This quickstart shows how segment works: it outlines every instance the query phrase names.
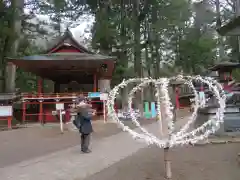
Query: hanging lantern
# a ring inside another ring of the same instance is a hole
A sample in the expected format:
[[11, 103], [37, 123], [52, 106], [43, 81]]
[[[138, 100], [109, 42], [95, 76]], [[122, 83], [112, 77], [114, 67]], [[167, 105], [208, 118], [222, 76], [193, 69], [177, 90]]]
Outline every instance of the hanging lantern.
[[107, 64], [103, 64], [101, 65], [101, 69], [103, 72], [107, 72], [107, 67], [108, 69]]

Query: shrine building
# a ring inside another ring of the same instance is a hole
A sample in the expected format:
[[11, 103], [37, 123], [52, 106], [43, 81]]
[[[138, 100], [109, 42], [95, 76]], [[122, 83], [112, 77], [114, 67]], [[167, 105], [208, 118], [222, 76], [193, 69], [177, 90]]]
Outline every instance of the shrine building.
[[[57, 121], [57, 117], [52, 114], [58, 102], [64, 104], [65, 110], [68, 109], [69, 105], [73, 103], [79, 95], [91, 96], [91, 102], [95, 108], [99, 111], [98, 115], [102, 115], [103, 104], [99, 96], [100, 93], [105, 93], [109, 92], [115, 62], [116, 58], [93, 53], [78, 43], [71, 32], [67, 30], [64, 35], [60, 38], [56, 44], [42, 54], [28, 56], [17, 58], [8, 58], [8, 63], [12, 63], [27, 72], [30, 72], [38, 76], [37, 89], [37, 93], [23, 93], [22, 100], [22, 121], [38, 121], [42, 123]], [[54, 81], [54, 92], [50, 93], [45, 93], [43, 89], [43, 79], [48, 79]], [[69, 121], [69, 115], [66, 111], [66, 116], [65, 120]]]

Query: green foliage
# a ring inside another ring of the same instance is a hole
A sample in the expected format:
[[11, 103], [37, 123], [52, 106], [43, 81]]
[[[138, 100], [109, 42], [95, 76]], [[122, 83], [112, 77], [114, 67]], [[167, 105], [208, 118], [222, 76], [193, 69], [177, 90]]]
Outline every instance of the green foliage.
[[[114, 79], [122, 79], [126, 77], [126, 74], [133, 76], [139, 74], [139, 63], [144, 71], [148, 71], [148, 75], [156, 77], [165, 74], [160, 72], [162, 61], [166, 62], [174, 62], [176, 68], [181, 68], [186, 73], [200, 73], [205, 69], [204, 67], [213, 63], [216, 57], [216, 53], [214, 50], [216, 47], [216, 42], [213, 36], [208, 36], [203, 33], [195, 34], [202, 31], [200, 26], [197, 31], [192, 22], [193, 15], [190, 3], [184, 0], [173, 0], [161, 1], [157, 0], [151, 1], [147, 1], [141, 0], [132, 2], [121, 0], [116, 0], [109, 3], [102, 3], [100, 2], [93, 4], [92, 1], [87, 2], [96, 20], [92, 29], [93, 36], [92, 41], [93, 48], [100, 52], [111, 55], [116, 55], [118, 58]], [[130, 70], [134, 72], [129, 72], [128, 65], [134, 61], [134, 66], [138, 67]], [[139, 9], [135, 10], [137, 6]]]
[[37, 3], [38, 9], [38, 13], [42, 15], [47, 15], [50, 19], [50, 23], [54, 30], [55, 30], [60, 33], [64, 32], [64, 30], [61, 30], [61, 25], [65, 24], [65, 26], [69, 27], [73, 27], [79, 25], [79, 19], [83, 14], [87, 12], [87, 9], [85, 5], [85, 1], [83, 0], [48, 0], [44, 1], [38, 1]]
[[[78, 19], [82, 14], [85, 8], [84, 1], [68, 0], [53, 0], [44, 1], [34, 0], [24, 0], [24, 7], [25, 11], [22, 9], [17, 9], [15, 5], [20, 0], [2, 0], [0, 3], [0, 52], [1, 67], [0, 72], [3, 77], [5, 76], [5, 60], [7, 56], [25, 56], [40, 53], [41, 49], [38, 47], [36, 47], [34, 41], [41, 36], [45, 35], [49, 35], [49, 28], [46, 28], [46, 24], [59, 32], [61, 31], [61, 23], [71, 23], [65, 26], [71, 26], [71, 24], [77, 24], [72, 22]], [[20, 69], [17, 69], [16, 87], [20, 88], [23, 91], [36, 91], [36, 77], [32, 74], [24, 71]], [[21, 20], [21, 37], [16, 36], [15, 22]], [[46, 15], [50, 17], [51, 22], [46, 22], [39, 19], [39, 15]], [[21, 40], [16, 53], [12, 51], [15, 40]], [[21, 17], [17, 14], [17, 10], [22, 12]]]
[[239, 82], [240, 80], [240, 70], [238, 69], [237, 69], [233, 71], [232, 74], [233, 78]]
[[201, 73], [214, 64], [216, 56], [216, 52], [214, 52], [214, 48], [216, 48], [216, 41], [213, 39], [205, 36], [199, 37], [195, 37], [190, 34], [186, 38], [181, 40], [179, 43], [179, 58], [175, 60], [176, 65], [182, 68], [183, 72], [187, 73], [188, 74], [199, 74]]
[[[22, 92], [37, 92], [37, 77], [33, 74], [29, 72], [27, 72], [22, 69], [18, 68], [17, 70], [16, 83], [16, 88], [20, 88]], [[36, 54], [42, 51], [40, 48], [35, 46], [25, 39], [23, 39], [20, 43], [18, 56], [20, 57], [25, 56]]]
[[[45, 25], [52, 27], [55, 31], [54, 34], [58, 36], [64, 32], [66, 27], [74, 27], [81, 23], [80, 17], [84, 14], [94, 16], [95, 20], [91, 30], [92, 35], [91, 40], [91, 46], [97, 52], [108, 55], [117, 56], [117, 60], [113, 80], [114, 84], [120, 82], [123, 78], [127, 78], [135, 76], [150, 76], [154, 77], [163, 76], [169, 76], [181, 72], [188, 74], [198, 74], [204, 71], [215, 62], [217, 57], [216, 52], [217, 44], [215, 35], [213, 31], [216, 13], [214, 11], [216, 3], [201, 7], [201, 3], [194, 6], [192, 1], [180, 0], [133, 0], [135, 1], [123, 0], [100, 1], [92, 0], [48, 0], [44, 1], [34, 0], [25, 0], [25, 9], [22, 19], [22, 35], [20, 44], [17, 55], [22, 56], [38, 53], [41, 50], [31, 42], [37, 37], [51, 34]], [[1, 0], [0, 5], [0, 57], [2, 68], [5, 64], [4, 58], [9, 55], [13, 41], [17, 38], [13, 30], [12, 25], [13, 15], [15, 10], [12, 5], [10, 0]], [[31, 74], [18, 70], [17, 86], [22, 88], [26, 91], [32, 91], [36, 89], [35, 78]], [[235, 36], [224, 41], [224, 45], [231, 53], [229, 55], [235, 59], [239, 58], [238, 46]], [[221, 15], [223, 22], [232, 17], [231, 13], [233, 9], [231, 2], [222, 0], [220, 16]], [[38, 17], [35, 15], [42, 15], [50, 17], [50, 21], [46, 22], [39, 20], [34, 23], [32, 19]]]

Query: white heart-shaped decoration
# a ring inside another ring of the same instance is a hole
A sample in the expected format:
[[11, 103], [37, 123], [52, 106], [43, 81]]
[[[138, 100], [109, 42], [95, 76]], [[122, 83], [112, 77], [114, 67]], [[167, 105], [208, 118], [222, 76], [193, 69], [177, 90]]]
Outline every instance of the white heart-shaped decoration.
[[[188, 76], [179, 76], [171, 78], [161, 78], [157, 79], [147, 78], [136, 78], [127, 80], [114, 87], [110, 92], [107, 101], [108, 115], [120, 125], [124, 131], [126, 131], [132, 135], [136, 139], [140, 139], [144, 140], [149, 144], [155, 144], [163, 148], [192, 143], [193, 144], [208, 137], [219, 129], [220, 125], [223, 121], [225, 106], [225, 102], [226, 96], [222, 93], [223, 89], [221, 85], [216, 81], [211, 78], [207, 77], [196, 76], [192, 77]], [[150, 84], [154, 84], [156, 92], [155, 97], [156, 95], [158, 121], [160, 126], [161, 138], [158, 138], [141, 126], [137, 119], [134, 112], [132, 108], [132, 101], [135, 93]], [[178, 132], [174, 132], [174, 127], [173, 108], [170, 99], [168, 91], [168, 87], [171, 80], [181, 80], [186, 84], [192, 89], [195, 96], [194, 101], [194, 110], [191, 116], [188, 121]], [[198, 93], [193, 85], [192, 81], [200, 81], [200, 82], [208, 85], [210, 90], [214, 93], [215, 96], [218, 101], [219, 105], [218, 111], [216, 113], [215, 117], [212, 118], [199, 127], [188, 132], [189, 127], [195, 120], [197, 116], [197, 112], [199, 107], [202, 103], [200, 102], [201, 100], [198, 95]], [[128, 108], [130, 112], [133, 123], [142, 131], [142, 133], [138, 133], [123, 124], [119, 119], [115, 111], [114, 106], [115, 99], [118, 94], [120, 89], [125, 87], [132, 83], [140, 83], [132, 89], [129, 94], [128, 104]], [[164, 123], [167, 123], [168, 130], [165, 133], [163, 129]]]

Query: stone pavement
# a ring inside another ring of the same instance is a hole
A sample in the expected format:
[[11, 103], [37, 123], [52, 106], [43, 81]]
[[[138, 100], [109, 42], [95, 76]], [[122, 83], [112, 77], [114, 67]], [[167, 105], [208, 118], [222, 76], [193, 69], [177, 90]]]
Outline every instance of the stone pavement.
[[[81, 154], [79, 145], [69, 148], [36, 158], [32, 158], [24, 161], [0, 168], [0, 174], [1, 180], [47, 180], [70, 180], [83, 179], [104, 169], [112, 165], [121, 160], [130, 156], [135, 153], [139, 150], [148, 146], [144, 143], [140, 143], [133, 140], [128, 133], [121, 132], [117, 134], [97, 140], [93, 140], [92, 146], [93, 152], [89, 154]], [[155, 134], [158, 134], [159, 129], [157, 123], [153, 123], [149, 125], [145, 125], [146, 129]], [[180, 120], [180, 124], [184, 123], [185, 119]], [[16, 154], [18, 153], [16, 150]]]
[[[62, 150], [79, 145], [80, 143], [80, 137], [77, 131], [66, 130], [62, 135], [60, 131], [59, 124], [47, 124], [43, 126], [36, 124], [28, 128], [22, 128], [14, 130], [8, 131], [0, 131], [0, 168], [8, 166], [38, 157], [44, 156], [51, 153]], [[116, 124], [111, 122], [104, 123], [103, 121], [93, 121], [93, 126], [94, 132], [92, 135], [93, 140], [101, 141], [102, 139], [119, 133], [123, 131], [119, 128], [118, 128]], [[142, 125], [150, 124], [155, 121], [147, 120], [142, 120], [141, 123]], [[124, 123], [134, 129], [135, 127], [132, 122], [126, 122]]]
[[[79, 145], [65, 150], [56, 152], [48, 155], [33, 159], [25, 161], [9, 166], [0, 169], [1, 180], [41, 180], [45, 179], [54, 180], [67, 180], [82, 179], [86, 177], [102, 170], [108, 167], [124, 158], [128, 157], [142, 148], [147, 147], [146, 143], [140, 143], [135, 141], [131, 138], [129, 134], [123, 132], [109, 137], [104, 138], [100, 141], [93, 141], [92, 146], [93, 152], [89, 154], [81, 154]], [[157, 132], [158, 126], [154, 123], [144, 127], [152, 132]]]
[[[64, 131], [64, 134], [61, 134], [60, 129], [58, 124], [53, 124], [53, 126], [48, 126], [35, 125], [30, 128], [24, 128], [8, 131], [0, 131], [0, 168], [8, 166], [38, 157], [44, 156], [51, 153], [62, 150], [79, 145], [80, 143], [80, 137], [78, 132], [72, 131]], [[117, 128], [116, 124], [110, 123], [96, 122], [98, 123], [93, 123], [94, 132], [92, 135], [93, 139], [98, 140], [121, 132], [121, 128]]]

